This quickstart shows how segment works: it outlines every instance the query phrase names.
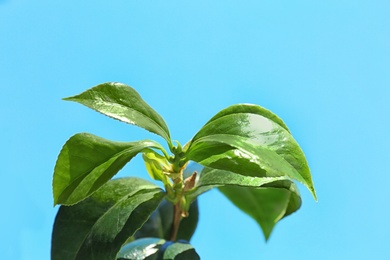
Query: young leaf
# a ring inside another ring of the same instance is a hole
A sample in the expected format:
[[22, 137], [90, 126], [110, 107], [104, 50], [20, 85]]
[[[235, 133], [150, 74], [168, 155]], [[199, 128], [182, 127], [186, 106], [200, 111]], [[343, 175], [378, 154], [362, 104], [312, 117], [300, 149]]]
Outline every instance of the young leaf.
[[[197, 133], [188, 146], [187, 153], [194, 154], [197, 149], [201, 149], [204, 153], [204, 148], [208, 146], [215, 150], [215, 143], [221, 145], [230, 146], [236, 149], [245, 151], [241, 145], [247, 146], [252, 144], [252, 148], [257, 147], [258, 153], [252, 149], [251, 154], [260, 158], [267, 153], [267, 157], [271, 157], [275, 160], [275, 155], [293, 167], [299, 176], [295, 176], [296, 180], [302, 182], [312, 193], [315, 199], [316, 197], [315, 192], [310, 172], [305, 156], [299, 146], [280, 119], [269, 111], [265, 112], [258, 108], [256, 113], [252, 112], [256, 109], [241, 106], [237, 106], [226, 109], [219, 113], [214, 117]], [[268, 163], [267, 159], [263, 159], [263, 165]], [[196, 161], [198, 160], [190, 156], [189, 159]], [[288, 174], [281, 171], [279, 174]]]
[[123, 246], [119, 253], [118, 252], [117, 260], [138, 260], [142, 259], [149, 260], [200, 260], [199, 256], [191, 245], [185, 242], [176, 242], [166, 241], [162, 239], [158, 238], [142, 238], [127, 244]]
[[136, 125], [156, 134], [161, 136], [171, 145], [171, 141], [168, 128], [162, 117], [141, 98], [139, 94], [132, 88], [124, 84], [111, 82], [109, 83], [104, 83], [96, 86], [78, 95], [66, 98], [63, 100], [75, 101], [108, 116], [130, 124]]
[[164, 197], [164, 193], [159, 187], [144, 180], [136, 178], [124, 178], [110, 181], [91, 196], [85, 200], [73, 206], [61, 206], [57, 214], [53, 230], [52, 238], [51, 259], [55, 260], [94, 259], [115, 259], [118, 252], [127, 239], [133, 235], [143, 224], [157, 207]]
[[301, 205], [301, 199], [297, 190], [293, 182], [289, 182], [292, 188], [288, 189], [284, 188], [264, 187], [256, 188], [249, 187], [229, 186], [219, 187], [219, 189], [230, 201], [244, 212], [256, 220], [262, 229], [266, 239], [268, 239], [276, 223], [284, 217], [299, 209]]
[[72, 205], [84, 199], [93, 193], [110, 179], [128, 162], [135, 156], [146, 148], [156, 148], [162, 150], [164, 149], [157, 142], [147, 140], [135, 142], [114, 142], [86, 133], [81, 133], [75, 135], [68, 140], [62, 149], [58, 157], [54, 171], [53, 182], [53, 188], [54, 204]]

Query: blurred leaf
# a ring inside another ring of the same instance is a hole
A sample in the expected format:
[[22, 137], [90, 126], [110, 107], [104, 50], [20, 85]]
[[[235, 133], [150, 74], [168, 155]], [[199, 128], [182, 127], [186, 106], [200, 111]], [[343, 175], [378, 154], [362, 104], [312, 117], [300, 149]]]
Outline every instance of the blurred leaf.
[[163, 260], [200, 260], [200, 258], [193, 247], [190, 244], [181, 242], [175, 242], [177, 243], [173, 243], [166, 248], [163, 256]]
[[96, 86], [78, 95], [66, 98], [63, 100], [75, 101], [108, 116], [130, 124], [136, 125], [163, 137], [170, 145], [171, 143], [168, 127], [162, 117], [141, 98], [139, 94], [132, 88], [124, 84], [111, 82], [109, 83], [104, 83]]
[[154, 238], [150, 237], [148, 238], [144, 238], [138, 239], [127, 244], [123, 246], [117, 256], [117, 260], [145, 260], [143, 259], [152, 260], [157, 260], [158, 252], [161, 247], [165, 242], [165, 240], [160, 238]]
[[301, 200], [298, 192], [293, 182], [289, 182], [290, 186], [290, 189], [283, 188], [267, 187], [254, 188], [250, 187], [229, 186], [219, 187], [219, 189], [230, 201], [244, 212], [253, 218], [260, 225], [267, 240], [277, 222], [284, 217], [299, 209], [301, 205]]
[[119, 253], [118, 252], [117, 260], [200, 260], [200, 258], [193, 247], [185, 241], [173, 242], [164, 240], [159, 238], [142, 238], [127, 244], [123, 246]]
[[[140, 230], [138, 230], [134, 236], [135, 239], [138, 239], [148, 237], [155, 237], [162, 238], [166, 240], [169, 240], [171, 233], [172, 224], [173, 220], [173, 203], [164, 200], [143, 226]], [[183, 240], [190, 241], [190, 240], [196, 229], [198, 221], [198, 204], [196, 199], [191, 205], [189, 211], [189, 216], [182, 219], [179, 228], [177, 235], [177, 240]]]
[[114, 142], [86, 133], [81, 133], [75, 135], [69, 139], [63, 147], [58, 157], [54, 171], [53, 182], [53, 188], [54, 204], [60, 204], [69, 205], [74, 204], [84, 199], [93, 193], [110, 179], [129, 161], [140, 152], [146, 148], [152, 147], [154, 148], [163, 149], [157, 142], [147, 140], [135, 142]]
[[73, 206], [61, 206], [57, 214], [53, 229], [51, 255], [51, 259], [55, 260], [86, 259], [115, 259], [118, 252], [127, 239], [133, 235], [143, 224], [157, 207], [165, 195], [162, 190], [153, 184], [141, 179], [135, 178], [123, 178], [109, 181], [100, 189], [87, 199]]
[[[232, 154], [240, 153], [235, 160], [236, 168], [239, 168], [244, 161], [249, 162], [253, 164], [252, 159], [259, 166], [256, 175], [251, 171], [251, 175], [264, 176], [265, 173], [272, 176], [285, 174], [303, 183], [312, 193], [316, 200], [316, 196], [309, 168], [305, 157], [297, 142], [294, 139], [289, 132], [283, 121], [269, 111], [254, 105], [240, 106], [233, 106], [221, 111], [208, 122], [194, 137], [188, 145], [187, 151], [189, 159], [210, 167], [215, 167], [214, 162], [222, 160], [229, 161]], [[245, 169], [241, 174], [246, 175], [250, 174]], [[216, 154], [218, 158], [209, 158]], [[275, 168], [277, 163], [280, 167]], [[226, 166], [223, 170], [228, 170]], [[284, 170], [280, 171], [282, 167]]]

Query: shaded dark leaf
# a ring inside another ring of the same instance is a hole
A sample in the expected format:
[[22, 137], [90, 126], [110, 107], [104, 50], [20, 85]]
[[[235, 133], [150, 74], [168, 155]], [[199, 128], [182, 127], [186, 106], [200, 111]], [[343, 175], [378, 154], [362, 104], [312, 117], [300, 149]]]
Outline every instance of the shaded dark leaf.
[[78, 204], [71, 206], [61, 206], [57, 214], [53, 230], [52, 238], [51, 259], [65, 260], [69, 259], [99, 259], [106, 260], [115, 258], [123, 243], [139, 229], [150, 216], [162, 200], [164, 196], [164, 192], [155, 185], [141, 179], [135, 178], [122, 178], [124, 179], [111, 180], [91, 196]]
[[[138, 230], [134, 236], [135, 239], [138, 239], [148, 237], [155, 237], [162, 238], [168, 241], [171, 235], [171, 231], [173, 220], [173, 208], [174, 208], [172, 203], [164, 200], [143, 226], [140, 230]], [[189, 211], [189, 216], [182, 219], [179, 228], [177, 235], [177, 240], [183, 240], [190, 241], [190, 240], [196, 229], [198, 221], [198, 213], [199, 215], [197, 199], [191, 205]]]

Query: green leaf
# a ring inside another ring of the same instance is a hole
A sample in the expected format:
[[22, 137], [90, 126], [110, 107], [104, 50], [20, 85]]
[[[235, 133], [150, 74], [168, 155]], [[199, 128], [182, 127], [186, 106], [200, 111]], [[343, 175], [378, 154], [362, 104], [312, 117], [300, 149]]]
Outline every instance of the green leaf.
[[85, 200], [73, 206], [61, 206], [57, 214], [53, 229], [51, 255], [51, 259], [55, 260], [80, 259], [100, 259], [104, 260], [111, 259], [115, 259], [118, 252], [127, 239], [133, 235], [143, 224], [157, 207], [164, 197], [164, 192], [155, 185], [141, 179], [135, 178], [125, 178], [110, 181], [91, 196]]
[[[138, 239], [148, 237], [155, 237], [162, 238], [166, 240], [170, 240], [171, 231], [173, 220], [173, 205], [171, 202], [164, 200], [159, 206], [140, 230], [138, 230], [134, 236], [135, 239]], [[191, 205], [189, 211], [189, 216], [182, 219], [179, 228], [177, 235], [177, 240], [183, 240], [190, 241], [190, 240], [196, 229], [198, 221], [198, 217], [199, 213], [197, 199]]]
[[301, 205], [301, 199], [294, 183], [293, 182], [285, 181], [285, 183], [290, 185], [290, 188], [261, 187], [259, 188], [232, 186], [219, 187], [219, 189], [230, 201], [244, 212], [253, 218], [261, 227], [267, 241], [276, 223], [284, 217], [298, 210]]
[[[187, 155], [189, 159], [208, 167], [229, 171], [232, 171], [243, 175], [255, 177], [278, 177], [285, 176], [291, 179], [295, 179], [305, 184], [307, 183], [304, 178], [286, 161], [275, 152], [253, 143], [249, 143], [247, 139], [238, 136], [221, 134], [219, 135], [213, 135], [202, 138], [199, 142], [194, 145], [192, 150]], [[208, 155], [214, 150], [210, 147], [215, 143], [218, 145], [222, 144], [227, 145], [227, 144], [235, 148], [213, 156]]]
[[109, 83], [104, 83], [96, 86], [78, 95], [66, 98], [64, 100], [74, 101], [84, 105], [103, 114], [118, 120], [141, 127], [151, 132], [161, 136], [171, 145], [171, 141], [168, 128], [162, 117], [141, 98], [139, 94], [132, 88], [124, 84], [111, 82]]
[[186, 194], [188, 200], [192, 201], [200, 195], [205, 192], [213, 188], [217, 187], [228, 186], [253, 187], [257, 188], [263, 186], [270, 185], [284, 181], [289, 180], [289, 178], [285, 176], [261, 177], [247, 176], [230, 171], [218, 169], [208, 167], [204, 167], [198, 174], [198, 178], [196, 182], [195, 187]]
[[191, 245], [185, 242], [176, 242], [166, 241], [162, 239], [158, 238], [142, 238], [124, 245], [118, 254], [117, 259], [120, 260], [200, 260], [199, 256]]
[[[290, 165], [295, 170], [295, 174], [291, 175], [292, 171], [285, 172], [277, 170], [279, 175], [286, 174], [303, 183], [312, 193], [316, 200], [316, 196], [309, 168], [305, 157], [301, 149], [288, 130], [284, 123], [275, 115], [268, 111], [264, 112], [261, 107], [243, 106], [242, 105], [228, 108], [219, 113], [210, 120], [195, 136], [189, 143], [187, 151], [189, 159], [199, 162], [203, 161], [202, 165], [211, 166], [206, 159], [215, 153], [220, 155], [218, 161], [224, 157], [228, 159], [232, 152], [237, 152], [244, 153], [244, 156], [254, 157], [261, 160], [259, 174], [264, 176], [264, 171], [271, 171], [276, 162], [280, 163], [285, 160], [283, 168], [287, 169], [286, 163]], [[248, 162], [254, 158], [241, 159]], [[266, 165], [272, 166], [266, 169]], [[223, 153], [230, 151], [227, 155]], [[201, 156], [202, 153], [207, 155]], [[249, 151], [246, 149], [250, 147]]]
[[157, 260], [158, 252], [162, 245], [166, 242], [164, 239], [158, 238], [148, 237], [150, 238], [144, 238], [138, 239], [127, 244], [123, 246], [117, 256], [117, 260], [145, 260], [143, 259], [152, 260]]
[[168, 246], [165, 251], [163, 256], [163, 260], [200, 260], [200, 258], [193, 247], [189, 244], [187, 243], [177, 242]]
[[93, 193], [110, 179], [128, 162], [141, 151], [150, 147], [164, 150], [159, 144], [153, 141], [147, 140], [135, 142], [114, 142], [86, 133], [81, 133], [75, 135], [68, 140], [62, 149], [58, 157], [54, 171], [53, 180], [53, 188], [54, 204], [60, 204], [69, 205], [74, 204], [84, 199]]
[[259, 224], [263, 230], [264, 234], [267, 240], [275, 224], [282, 218], [298, 210], [301, 205], [301, 198], [295, 185], [287, 176], [263, 177], [246, 176], [234, 172], [206, 167], [199, 167], [197, 163], [190, 162], [186, 170], [188, 175], [194, 168], [198, 173], [199, 178], [196, 182], [195, 186], [187, 195], [187, 199], [191, 201], [202, 193], [207, 191], [214, 187], [218, 187], [228, 199], [232, 201], [236, 206], [255, 219]]
[[253, 104], [235, 104], [224, 109], [219, 112], [209, 120], [206, 124], [206, 125], [217, 119], [228, 115], [246, 113], [246, 114], [250, 114], [259, 115], [269, 119], [274, 122], [278, 124], [282, 127], [289, 132], [289, 130], [285, 123], [277, 115], [266, 109], [260, 106]]

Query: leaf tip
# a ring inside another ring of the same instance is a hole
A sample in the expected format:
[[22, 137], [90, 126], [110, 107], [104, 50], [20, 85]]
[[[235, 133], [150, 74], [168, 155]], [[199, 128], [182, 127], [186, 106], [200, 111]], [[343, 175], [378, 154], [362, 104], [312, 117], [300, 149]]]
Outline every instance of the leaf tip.
[[62, 100], [67, 101], [74, 101], [74, 98], [72, 97], [65, 97], [63, 98], [62, 99]]
[[314, 202], [318, 202], [318, 198], [316, 192], [314, 188], [314, 186], [311, 186], [309, 189], [312, 195], [314, 200], [316, 201]]

